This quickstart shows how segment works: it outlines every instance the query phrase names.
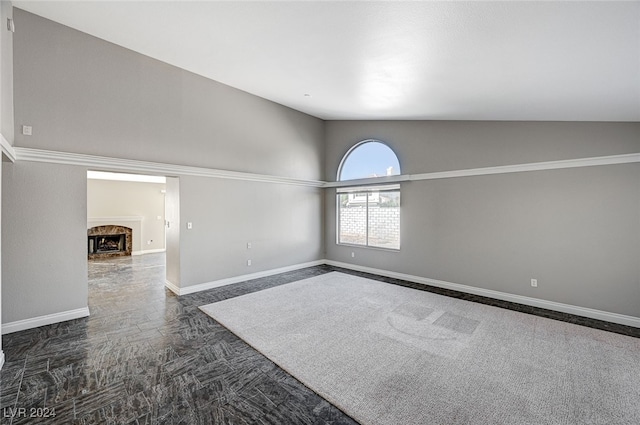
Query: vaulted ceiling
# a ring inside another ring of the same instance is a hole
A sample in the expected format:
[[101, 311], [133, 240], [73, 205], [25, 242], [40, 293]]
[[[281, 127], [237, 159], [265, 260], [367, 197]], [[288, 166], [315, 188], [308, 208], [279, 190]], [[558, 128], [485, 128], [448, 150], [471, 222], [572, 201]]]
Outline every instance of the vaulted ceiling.
[[12, 1], [15, 6], [127, 48], [281, 104], [324, 119], [550, 120], [555, 121], [640, 121], [640, 1], [499, 2], [367, 1], [101, 1]]

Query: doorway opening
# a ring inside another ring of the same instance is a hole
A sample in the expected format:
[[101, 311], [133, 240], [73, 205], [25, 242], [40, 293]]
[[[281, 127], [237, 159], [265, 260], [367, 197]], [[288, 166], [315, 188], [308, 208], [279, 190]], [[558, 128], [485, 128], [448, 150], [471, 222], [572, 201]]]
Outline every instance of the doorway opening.
[[117, 256], [134, 256], [155, 253], [162, 253], [166, 251], [165, 210], [166, 177], [96, 171], [87, 171], [87, 250], [89, 260], [93, 259]]
[[179, 226], [179, 177], [170, 177], [96, 171], [87, 171], [87, 243], [89, 306], [99, 306], [113, 295], [121, 302], [166, 297], [166, 287], [171, 288], [179, 279], [179, 257], [180, 249]]

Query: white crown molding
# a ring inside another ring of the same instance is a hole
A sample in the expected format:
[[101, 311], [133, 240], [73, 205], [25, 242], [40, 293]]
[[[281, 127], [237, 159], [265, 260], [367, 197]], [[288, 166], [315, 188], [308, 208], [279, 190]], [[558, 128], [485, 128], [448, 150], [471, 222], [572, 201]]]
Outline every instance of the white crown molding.
[[636, 163], [640, 162], [640, 153], [573, 159], [520, 164], [448, 171], [372, 178], [326, 183], [325, 187], [334, 188], [369, 185], [375, 185], [388, 183], [439, 179], [487, 175], [562, 169], [595, 166], [611, 165], [631, 163]]
[[11, 162], [15, 162], [16, 158], [16, 153], [15, 149], [6, 139], [1, 133], [0, 136], [0, 145], [2, 153], [4, 153]]
[[2, 334], [6, 334], [61, 322], [90, 316], [89, 308], [87, 306], [83, 308], [60, 312], [12, 322], [2, 324]]
[[179, 287], [166, 280], [166, 287], [176, 294], [180, 296], [219, 287], [238, 283], [250, 280], [274, 275], [287, 272], [301, 269], [325, 264], [325, 260], [317, 260], [310, 262], [302, 263], [290, 266], [262, 271], [254, 273], [237, 276], [185, 287]]
[[28, 148], [15, 147], [16, 160], [25, 161], [52, 163], [83, 166], [105, 171], [136, 172], [157, 175], [173, 176], [180, 175], [228, 179], [313, 187], [321, 188], [325, 183], [321, 181], [307, 180], [224, 170], [142, 161], [72, 153], [52, 151]]
[[438, 280], [412, 275], [345, 263], [331, 260], [325, 260], [325, 264], [338, 267], [417, 283], [487, 297], [494, 299], [502, 300], [575, 315], [640, 328], [640, 317], [636, 317], [577, 306], [523, 296], [475, 287]]

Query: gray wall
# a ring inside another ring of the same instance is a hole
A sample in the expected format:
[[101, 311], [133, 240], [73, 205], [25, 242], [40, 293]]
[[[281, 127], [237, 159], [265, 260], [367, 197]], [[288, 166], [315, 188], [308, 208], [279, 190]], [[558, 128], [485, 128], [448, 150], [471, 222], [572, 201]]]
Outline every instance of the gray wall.
[[[180, 177], [181, 251], [181, 287], [317, 260], [323, 259], [322, 210], [323, 189], [234, 180], [213, 180], [196, 177]], [[187, 231], [186, 222], [192, 222], [193, 228]], [[252, 259], [252, 266], [247, 266], [248, 259]], [[252, 248], [246, 249], [250, 241]]]
[[2, 281], [2, 322], [5, 323], [87, 307], [86, 214], [86, 170], [82, 167], [16, 161], [3, 164], [2, 191]]
[[323, 162], [322, 147], [324, 123], [320, 120], [125, 49], [20, 10], [15, 8], [16, 25], [21, 29], [15, 35], [15, 122], [33, 125], [33, 136], [16, 135], [16, 146], [81, 153], [291, 177], [305, 179], [321, 179]]
[[[2, 332], [2, 323], [4, 322], [2, 318], [2, 269], [2, 252], [1, 248], [2, 228], [2, 212], [2, 177], [3, 171], [4, 155], [0, 152], [0, 335]], [[2, 348], [2, 339], [0, 336], [0, 369], [4, 363], [4, 354]]]
[[[324, 159], [324, 122], [320, 120], [141, 55], [20, 10], [14, 9], [17, 31], [14, 36], [15, 102], [15, 123], [33, 125], [33, 136], [16, 135], [15, 146], [258, 173], [303, 179], [322, 179]], [[238, 184], [230, 180], [186, 179], [180, 183], [180, 214], [184, 217], [195, 209], [203, 216], [192, 219], [197, 226], [214, 227], [209, 216], [227, 220], [226, 228], [241, 228], [262, 222], [263, 212], [257, 206], [240, 214], [226, 214], [206, 209], [221, 205], [213, 200], [231, 196]], [[168, 248], [167, 253], [198, 253], [194, 259], [183, 254], [168, 261], [187, 262], [179, 269], [180, 285], [208, 282], [237, 272], [238, 253], [227, 246], [211, 249], [210, 238], [196, 237], [197, 232], [179, 235], [179, 250]], [[303, 234], [316, 239], [306, 240], [293, 233], [271, 239], [271, 235], [258, 234], [268, 246], [282, 246], [296, 255], [262, 261], [250, 271], [256, 272], [276, 264], [280, 266], [321, 259], [322, 232], [318, 218], [322, 215], [322, 193], [302, 197], [306, 212], [316, 209], [304, 223], [310, 227]], [[45, 274], [50, 264], [57, 262], [59, 269], [86, 270], [85, 239], [79, 253], [61, 258], [45, 246], [30, 248], [39, 261], [29, 265], [33, 272], [21, 272], [30, 260], [10, 253], [9, 258], [16, 262], [11, 273], [4, 273], [5, 306], [11, 301], [19, 311], [24, 298], [14, 298], [31, 274]], [[6, 226], [11, 227], [20, 214], [16, 211], [21, 202], [52, 212], [55, 201], [39, 199], [40, 192], [23, 191], [20, 185], [5, 196]], [[262, 184], [259, 196], [278, 198], [278, 203], [269, 209], [269, 217], [288, 216], [291, 204], [299, 201], [300, 191], [273, 184]], [[69, 180], [55, 191], [61, 198], [74, 199], [77, 186], [86, 187], [86, 175], [79, 173], [67, 176]], [[49, 313], [51, 309], [63, 311], [68, 307], [64, 292], [50, 299], [47, 308], [31, 307], [25, 310], [32, 316]], [[27, 240], [49, 236], [50, 230], [24, 226], [21, 230]], [[41, 179], [57, 181], [56, 173], [68, 171], [64, 166], [42, 168]], [[86, 295], [87, 276], [75, 274], [69, 284]], [[68, 222], [79, 230], [86, 232], [86, 215], [82, 223]], [[24, 316], [7, 312], [6, 321], [16, 320]], [[85, 210], [86, 197], [71, 207]], [[4, 187], [17, 184], [10, 178]], [[47, 283], [34, 281], [36, 286]], [[178, 270], [172, 266], [170, 274]]]
[[[327, 224], [325, 234], [328, 259], [477, 287], [640, 317], [640, 163], [557, 170], [410, 182], [402, 183], [401, 216], [401, 251], [393, 252], [336, 245], [335, 191], [327, 190], [325, 216]], [[334, 177], [343, 154], [354, 144], [366, 138], [378, 138], [388, 142], [399, 156], [403, 174], [407, 174], [628, 153], [640, 151], [640, 123], [372, 122], [328, 122], [327, 127], [327, 176]], [[530, 278], [539, 279], [539, 288], [530, 287]]]
[[[0, 26], [0, 134], [12, 145], [14, 140], [13, 87], [13, 34]], [[0, 1], [0, 22], [5, 23], [9, 17], [13, 15], [12, 3], [9, 1]], [[0, 152], [0, 176], [2, 175], [2, 167], [5, 157]], [[1, 261], [0, 262], [0, 296], [2, 292]], [[2, 322], [1, 295], [0, 297], [0, 331]], [[2, 182], [0, 178], [0, 201], [2, 197]], [[0, 342], [0, 357], [3, 357], [1, 340]], [[1, 212], [0, 214], [0, 240], [1, 236]], [[0, 261], [2, 257], [1, 243], [0, 245]], [[2, 359], [0, 359], [0, 368], [2, 365]]]
[[575, 123], [559, 122], [484, 122], [462, 121], [334, 121], [327, 124], [326, 178], [330, 181], [336, 181], [337, 168], [346, 151], [358, 142], [370, 138], [375, 138], [385, 141], [398, 155], [403, 175], [484, 167], [603, 156], [638, 152], [640, 148], [640, 123], [610, 123], [588, 122]]
[[7, 18], [13, 17], [13, 11], [11, 1], [0, 1], [0, 20], [2, 24], [0, 27], [0, 132], [10, 144], [13, 144], [14, 136], [13, 86], [13, 33], [9, 32], [6, 27]]

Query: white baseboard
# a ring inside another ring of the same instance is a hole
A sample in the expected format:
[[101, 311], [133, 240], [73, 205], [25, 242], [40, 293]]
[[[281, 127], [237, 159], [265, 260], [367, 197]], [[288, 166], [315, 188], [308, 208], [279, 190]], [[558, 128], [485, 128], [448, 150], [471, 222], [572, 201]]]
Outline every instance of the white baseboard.
[[383, 276], [456, 291], [502, 300], [575, 315], [640, 328], [640, 317], [630, 316], [582, 307], [502, 292], [459, 284], [400, 273], [330, 260], [326, 260], [324, 264]]
[[132, 251], [131, 255], [133, 256], [137, 256], [142, 255], [156, 253], [162, 253], [167, 251], [163, 248], [161, 249], [142, 250], [138, 251]]
[[[286, 272], [325, 264], [337, 267], [389, 277], [431, 286], [443, 288], [487, 297], [576, 315], [634, 327], [640, 328], [640, 317], [630, 316], [577, 306], [485, 289], [412, 275], [329, 260], [318, 260], [315, 261], [228, 278], [181, 288], [167, 280], [166, 287], [179, 296], [233, 284]], [[26, 319], [2, 324], [2, 334], [6, 334], [60, 322], [90, 316], [88, 307], [83, 308]], [[0, 369], [4, 360], [4, 353], [0, 349]]]
[[180, 288], [176, 285], [168, 280], [165, 281], [165, 286], [175, 294], [179, 296], [180, 294]]
[[202, 291], [214, 288], [242, 282], [249, 280], [270, 276], [282, 273], [325, 264], [325, 260], [318, 260], [310, 262], [289, 266], [243, 275], [218, 280], [190, 286], [179, 288], [168, 281], [166, 283], [167, 288], [178, 295], [184, 295]]
[[1, 349], [0, 352], [0, 370], [1, 370], [5, 362], [5, 356], [3, 351]]
[[90, 314], [88, 307], [72, 310], [21, 320], [2, 324], [2, 334], [6, 334], [20, 331], [56, 323], [89, 316]]

